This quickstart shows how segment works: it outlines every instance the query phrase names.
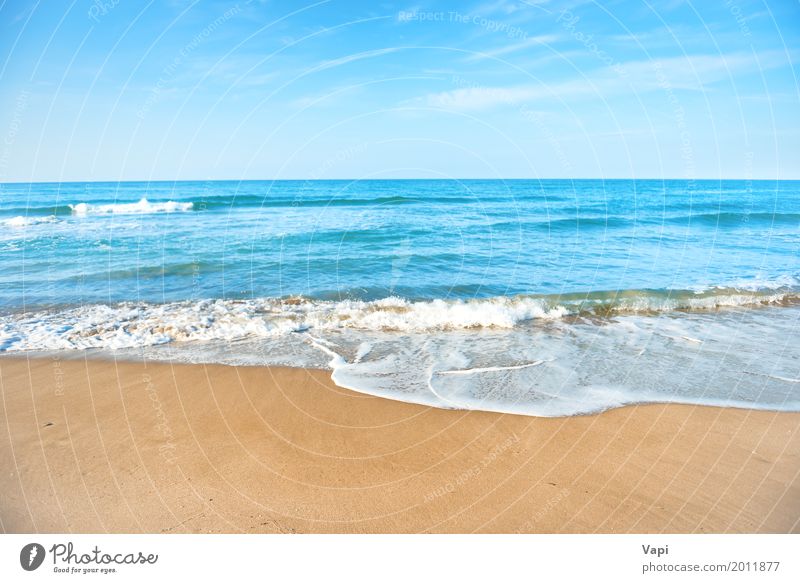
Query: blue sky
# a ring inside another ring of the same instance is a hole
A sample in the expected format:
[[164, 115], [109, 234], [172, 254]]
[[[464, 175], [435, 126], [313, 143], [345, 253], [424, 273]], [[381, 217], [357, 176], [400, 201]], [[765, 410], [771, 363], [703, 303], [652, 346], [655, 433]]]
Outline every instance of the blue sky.
[[403, 2], [153, 1], [107, 0], [47, 2], [0, 0], [0, 181], [445, 177], [528, 178], [557, 177], [800, 178], [800, 3], [793, 1], [553, 1]]

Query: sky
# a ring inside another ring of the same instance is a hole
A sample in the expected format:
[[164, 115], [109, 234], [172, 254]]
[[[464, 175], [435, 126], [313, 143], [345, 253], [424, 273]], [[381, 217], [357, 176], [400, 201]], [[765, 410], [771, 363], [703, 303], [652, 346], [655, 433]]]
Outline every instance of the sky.
[[513, 0], [376, 2], [343, 0], [299, 1], [92, 0], [34, 1], [0, 0], [0, 182], [159, 180], [393, 178], [681, 178], [800, 179], [800, 2], [793, 0], [531, 1]]

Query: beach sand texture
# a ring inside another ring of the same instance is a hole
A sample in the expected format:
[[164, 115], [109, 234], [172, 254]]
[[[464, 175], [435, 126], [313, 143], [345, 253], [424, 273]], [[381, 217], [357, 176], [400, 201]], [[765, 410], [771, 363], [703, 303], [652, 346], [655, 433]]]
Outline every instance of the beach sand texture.
[[2, 358], [0, 362], [2, 405], [0, 412], [0, 526], [4, 532], [353, 533], [480, 532], [484, 533], [701, 532], [800, 532], [800, 414], [674, 405], [631, 406], [592, 416], [544, 418], [436, 409], [357, 394], [334, 385], [325, 371], [283, 368], [237, 367], [87, 360]]

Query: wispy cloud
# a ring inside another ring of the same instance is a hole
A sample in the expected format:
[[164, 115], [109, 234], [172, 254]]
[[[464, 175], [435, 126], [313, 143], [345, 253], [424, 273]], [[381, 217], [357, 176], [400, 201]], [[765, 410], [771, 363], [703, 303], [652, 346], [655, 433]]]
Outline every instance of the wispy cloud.
[[339, 58], [325, 61], [313, 68], [314, 71], [320, 71], [341, 66], [346, 64], [364, 59], [375, 57], [396, 52], [402, 49], [399, 47], [390, 47], [386, 48], [373, 50], [356, 53]]
[[490, 15], [501, 14], [505, 15], [518, 14], [549, 3], [549, 0], [494, 0], [479, 5], [474, 8], [472, 12], [483, 15]]
[[502, 105], [511, 105], [529, 100], [541, 94], [541, 88], [531, 87], [470, 87], [426, 95], [422, 100], [427, 106], [446, 109], [465, 110], [475, 110], [486, 109]]
[[549, 83], [544, 81], [539, 84], [495, 87], [473, 85], [424, 96], [415, 101], [433, 107], [463, 110], [477, 110], [506, 105], [513, 105], [541, 99], [586, 97], [590, 96], [603, 99], [624, 93], [641, 93], [663, 89], [699, 91], [708, 90], [708, 85], [741, 75], [791, 64], [784, 52], [771, 51], [758, 54], [740, 53], [725, 55], [699, 55], [627, 62], [614, 67], [605, 67], [592, 71], [581, 77]]
[[502, 14], [511, 14], [520, 9], [520, 3], [515, 1], [507, 0], [495, 0], [476, 6], [472, 12], [482, 15], [488, 15], [501, 13]]
[[356, 94], [361, 93], [363, 88], [356, 85], [345, 85], [332, 88], [326, 92], [312, 95], [308, 95], [295, 99], [290, 103], [291, 107], [299, 109], [305, 109], [317, 106], [330, 106], [335, 104], [344, 97], [351, 97]]
[[552, 44], [557, 42], [562, 39], [557, 35], [549, 34], [547, 35], [541, 35], [525, 38], [524, 40], [486, 51], [483, 51], [467, 57], [468, 61], [491, 58], [495, 58], [513, 53], [535, 46], [540, 46]]
[[724, 54], [692, 55], [628, 62], [621, 65], [636, 87], [652, 85], [661, 86], [661, 81], [654, 78], [654, 72], [658, 72], [658, 77], [666, 80], [673, 89], [704, 90], [708, 85], [727, 79], [735, 79], [736, 75], [742, 75], [792, 64], [785, 53], [780, 51], [765, 51], [760, 53], [744, 52]]

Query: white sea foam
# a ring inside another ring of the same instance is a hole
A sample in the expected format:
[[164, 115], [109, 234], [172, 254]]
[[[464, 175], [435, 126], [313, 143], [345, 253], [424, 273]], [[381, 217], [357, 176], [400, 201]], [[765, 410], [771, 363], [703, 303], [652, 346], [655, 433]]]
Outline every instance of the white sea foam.
[[372, 330], [399, 331], [421, 331], [476, 328], [512, 328], [520, 322], [535, 319], [557, 319], [567, 314], [567, 309], [561, 306], [548, 307], [545, 301], [537, 298], [494, 298], [485, 300], [459, 301], [438, 300], [413, 302], [393, 297], [372, 302], [346, 301], [333, 303], [309, 302], [301, 305], [307, 325], [317, 328], [341, 327]]
[[410, 302], [395, 297], [372, 302], [358, 301], [325, 302], [310, 301], [288, 302], [272, 299], [240, 301], [221, 300], [164, 304], [131, 304], [87, 306], [53, 313], [40, 313], [0, 317], [0, 351], [103, 348], [108, 349], [130, 348], [174, 342], [241, 339], [251, 337], [272, 337], [298, 331], [348, 329], [392, 331], [424, 331], [479, 328], [512, 328], [521, 321], [537, 318], [554, 319], [568, 313], [564, 307], [546, 308], [542, 300], [499, 298], [490, 300]]
[[722, 290], [736, 290], [750, 292], [761, 292], [769, 290], [794, 289], [800, 287], [800, 276], [784, 274], [783, 275], [770, 277], [766, 276], [757, 275], [753, 277], [733, 279], [724, 284], [702, 285], [695, 286], [691, 289], [697, 293]]
[[[0, 351], [103, 348], [112, 349], [141, 347], [176, 342], [269, 338], [304, 331], [315, 333], [334, 330], [350, 330], [414, 333], [477, 329], [512, 330], [527, 322], [553, 322], [569, 316], [597, 318], [593, 307], [607, 305], [603, 302], [558, 302], [553, 298], [519, 296], [469, 300], [435, 300], [414, 302], [394, 297], [373, 301], [346, 300], [342, 301], [285, 300], [271, 298], [247, 300], [210, 300], [156, 304], [93, 305], [53, 312], [0, 316]], [[674, 298], [641, 296], [620, 298], [610, 311], [600, 312], [612, 317], [628, 314], [668, 312], [675, 310], [711, 310], [727, 307], [783, 303], [796, 300], [795, 293], [774, 293], [762, 294], [742, 293]], [[679, 331], [671, 336], [701, 345], [702, 340]]]
[[22, 228], [40, 224], [52, 223], [59, 222], [55, 216], [36, 217], [30, 216], [17, 216], [12, 218], [0, 221], [3, 226]]
[[162, 213], [185, 212], [193, 210], [193, 202], [178, 202], [174, 201], [158, 202], [149, 202], [145, 197], [134, 203], [127, 203], [105, 204], [95, 205], [87, 203], [80, 203], [68, 206], [72, 209], [73, 214], [80, 216], [102, 214], [143, 214]]
[[517, 365], [503, 366], [495, 366], [457, 370], [437, 371], [437, 374], [444, 375], [458, 375], [477, 374], [489, 372], [493, 372], [518, 370], [530, 367], [538, 366], [546, 362], [542, 360], [538, 360], [531, 363], [526, 363]]
[[255, 313], [252, 305], [245, 306], [234, 302], [201, 302], [192, 304], [137, 305], [133, 304], [88, 306], [55, 313], [41, 313], [24, 316], [0, 318], [0, 350], [36, 350], [100, 348], [109, 349], [134, 348], [176, 342], [211, 340], [233, 340], [248, 337], [268, 337], [282, 334], [295, 328], [292, 323], [258, 317]]

